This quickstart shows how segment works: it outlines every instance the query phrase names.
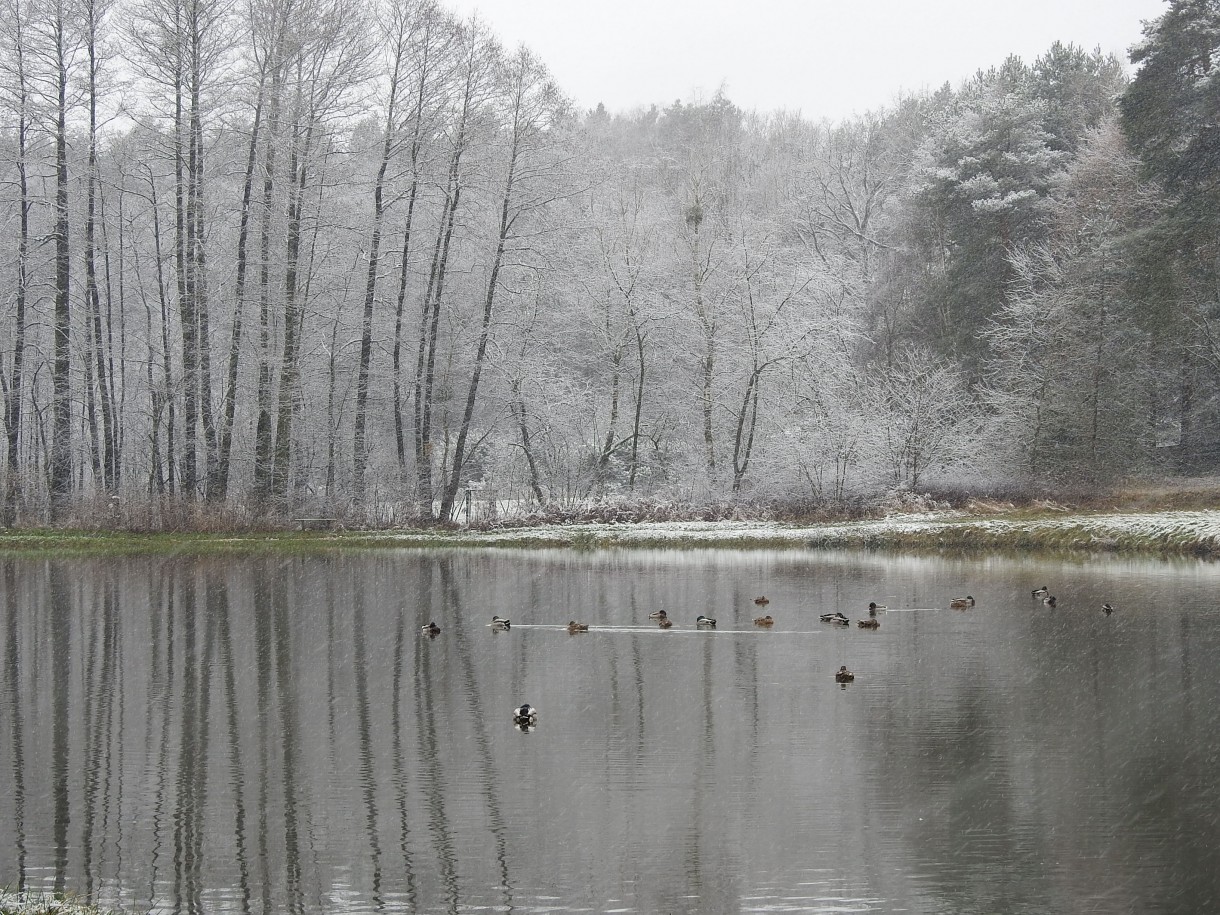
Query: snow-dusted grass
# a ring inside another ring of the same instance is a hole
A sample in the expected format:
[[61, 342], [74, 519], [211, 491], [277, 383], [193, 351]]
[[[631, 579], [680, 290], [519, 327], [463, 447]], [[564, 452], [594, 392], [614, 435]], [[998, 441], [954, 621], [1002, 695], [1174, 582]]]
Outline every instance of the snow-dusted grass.
[[868, 548], [918, 551], [937, 550], [981, 551], [1036, 550], [1220, 556], [1220, 510], [1072, 512], [1044, 507], [1036, 511], [1001, 510], [987, 513], [944, 510], [894, 514], [883, 518], [840, 523], [808, 524], [737, 520], [697, 521], [659, 521], [541, 524], [480, 530], [448, 529], [206, 534], [150, 534], [25, 531], [0, 532], [0, 553], [208, 553], [309, 552], [323, 549], [373, 547], [495, 547], [595, 549], [613, 547], [720, 548]]
[[[760, 521], [706, 521], [547, 525], [495, 530], [453, 532], [442, 539], [449, 543], [491, 546], [560, 546], [594, 548], [617, 546], [724, 547], [797, 547], [942, 548], [984, 550], [1019, 549], [1084, 550], [1102, 552], [1154, 552], [1220, 555], [1220, 511], [1174, 511], [981, 517], [956, 511], [894, 515], [885, 518], [834, 524], [802, 525]], [[381, 542], [425, 545], [438, 541], [434, 532], [379, 532], [370, 536]]]
[[1147, 552], [1220, 554], [1220, 511], [1175, 511], [1171, 512], [1125, 512], [1024, 518], [1002, 517], [981, 518], [961, 516], [952, 518], [909, 517], [824, 527], [811, 542], [816, 545], [936, 546], [969, 549], [1063, 549], [1099, 552]]
[[116, 911], [78, 902], [69, 897], [61, 897], [35, 892], [16, 892], [0, 889], [0, 915], [119, 915]]

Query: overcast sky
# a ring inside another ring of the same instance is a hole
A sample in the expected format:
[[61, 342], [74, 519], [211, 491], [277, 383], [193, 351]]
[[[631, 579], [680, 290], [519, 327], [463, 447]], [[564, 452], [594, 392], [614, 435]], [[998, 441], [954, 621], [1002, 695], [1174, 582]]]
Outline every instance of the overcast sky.
[[1164, 0], [859, 0], [546, 0], [442, 0], [461, 16], [477, 11], [508, 48], [524, 42], [546, 63], [562, 88], [584, 109], [602, 102], [612, 111], [711, 97], [722, 84], [732, 102], [746, 109], [800, 111], [809, 119], [837, 119], [883, 106], [900, 94], [933, 90], [947, 81], [955, 86], [978, 69], [1000, 64], [1011, 52], [1030, 62], [1057, 40], [1114, 52], [1126, 61], [1128, 48], [1142, 38], [1141, 20], [1155, 19], [1168, 7]]

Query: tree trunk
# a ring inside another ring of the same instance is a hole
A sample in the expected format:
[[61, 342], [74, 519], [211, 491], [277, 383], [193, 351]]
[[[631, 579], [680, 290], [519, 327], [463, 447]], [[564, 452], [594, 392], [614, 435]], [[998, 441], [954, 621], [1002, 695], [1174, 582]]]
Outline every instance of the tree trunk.
[[270, 310], [271, 304], [270, 251], [273, 228], [273, 202], [278, 134], [282, 86], [281, 64], [277, 61], [271, 71], [271, 85], [263, 171], [259, 263], [259, 365], [256, 396], [257, 410], [255, 437], [254, 482], [252, 497], [256, 513], [263, 511], [271, 495], [272, 457], [272, 437], [271, 404], [272, 400], [271, 371]]
[[432, 31], [436, 20], [429, 12], [424, 23], [423, 45], [417, 59], [414, 108], [412, 116], [413, 130], [410, 151], [411, 184], [408, 193], [396, 301], [394, 339], [392, 356], [393, 414], [396, 448], [400, 477], [405, 480], [407, 474], [402, 395], [402, 333], [414, 217], [420, 181], [420, 158], [424, 143], [424, 108], [429, 88], [429, 78], [432, 71]]
[[702, 220], [702, 203], [697, 195], [692, 210], [686, 221], [693, 226], [692, 255], [692, 274], [695, 314], [699, 321], [703, 336], [704, 348], [702, 362], [700, 397], [702, 414], [705, 463], [709, 485], [715, 488], [717, 472], [714, 443], [713, 419], [714, 397], [713, 387], [715, 367], [715, 323], [706, 306], [704, 285], [706, 278], [702, 257], [700, 227]]
[[221, 420], [219, 436], [216, 481], [217, 498], [227, 498], [231, 471], [232, 453], [232, 437], [235, 415], [239, 365], [242, 343], [248, 262], [249, 228], [253, 187], [262, 114], [265, 72], [260, 72], [243, 183], [236, 260], [233, 325], [230, 343], [225, 385], [221, 407]]
[[400, 36], [392, 66], [381, 156], [373, 190], [373, 210], [369, 241], [360, 353], [357, 376], [354, 429], [353, 434], [353, 497], [358, 504], [364, 497], [367, 459], [366, 448], [366, 419], [372, 346], [372, 330], [382, 227], [384, 218], [384, 194], [385, 176], [393, 149], [396, 124], [396, 102], [405, 50]]
[[193, 310], [194, 298], [191, 286], [191, 267], [188, 261], [189, 233], [194, 229], [188, 214], [185, 139], [184, 69], [181, 11], [176, 9], [177, 15], [173, 66], [174, 116], [173, 130], [175, 230], [174, 241], [177, 295], [182, 353], [182, 409], [183, 417], [180, 491], [190, 500], [198, 496], [198, 458], [197, 449], [199, 410], [197, 395], [199, 386], [196, 337], [197, 320]]
[[403, 420], [401, 357], [402, 353], [402, 330], [407, 288], [409, 259], [411, 247], [411, 235], [418, 185], [417, 177], [413, 177], [408, 199], [408, 205], [403, 235], [398, 288], [396, 300], [394, 339], [392, 355], [393, 413], [396, 448], [400, 477], [406, 478], [405, 430]]
[[423, 513], [431, 519], [434, 494], [432, 471], [432, 436], [431, 419], [435, 381], [435, 365], [444, 277], [446, 272], [457, 207], [460, 200], [461, 187], [457, 184], [458, 158], [454, 158], [450, 173], [450, 183], [446, 198], [434, 253], [432, 270], [421, 316], [415, 386], [415, 455], [417, 471], [417, 500]]
[[271, 481], [271, 500], [282, 509], [288, 508], [295, 401], [298, 378], [299, 340], [303, 311], [298, 277], [304, 200], [313, 127], [311, 122], [305, 127], [303, 136], [298, 127], [290, 152], [287, 174], [292, 178], [288, 206], [285, 256], [284, 307], [284, 346], [280, 364], [279, 391]]
[[27, 166], [27, 148], [29, 124], [27, 84], [26, 80], [23, 11], [19, 0], [15, 4], [15, 20], [13, 40], [17, 85], [18, 121], [16, 139], [16, 165], [19, 193], [19, 212], [14, 315], [13, 351], [10, 373], [5, 394], [6, 461], [4, 490], [0, 502], [0, 524], [8, 528], [16, 521], [19, 486], [18, 474], [22, 419], [22, 399], [24, 392], [24, 360], [28, 279], [27, 272], [30, 235], [29, 219], [30, 201]]
[[166, 457], [165, 478], [157, 477], [156, 487], [158, 492], [175, 492], [178, 480], [177, 468], [176, 411], [170, 354], [170, 306], [167, 285], [164, 274], [164, 257], [160, 224], [158, 198], [155, 181], [150, 171], [148, 178], [153, 226], [154, 252], [160, 314], [161, 357], [162, 379], [159, 395], [154, 392], [153, 401], [154, 417], [160, 417], [162, 406], [166, 411]]
[[68, 59], [63, 4], [58, 2], [54, 10], [56, 117], [55, 144], [55, 217], [53, 233], [55, 251], [52, 384], [52, 437], [49, 472], [52, 518], [59, 521], [66, 515], [72, 488], [72, 408], [70, 366], [71, 341], [70, 260], [68, 206], [67, 129]]
[[[99, 63], [97, 57], [99, 16], [96, 2], [89, 0], [86, 5], [88, 66], [89, 144], [87, 164], [85, 242], [84, 251], [86, 282], [85, 299], [87, 320], [91, 323], [89, 347], [93, 361], [97, 398], [100, 402], [100, 453], [97, 463], [102, 489], [113, 492], [117, 483], [117, 457], [115, 449], [115, 418], [106, 363], [96, 265], [96, 214], [98, 189], [97, 110]], [[90, 390], [90, 423], [94, 426], [93, 391]]]
[[748, 469], [753, 445], [755, 428], [757, 423], [758, 395], [762, 369], [756, 365], [752, 371], [745, 390], [736, 428], [733, 459], [734, 470], [733, 491], [734, 496], [739, 495], [743, 479]]
[[203, 41], [197, 17], [191, 30], [190, 139], [188, 161], [190, 230], [189, 234], [192, 308], [196, 323], [195, 337], [198, 350], [197, 369], [197, 397], [204, 436], [205, 478], [204, 496], [211, 502], [224, 496], [218, 485], [218, 440], [212, 399], [211, 344], [205, 222], [205, 156], [202, 125], [203, 115], [201, 106]]
[[469, 35], [469, 46], [464, 49], [462, 103], [454, 128], [455, 132], [446, 185], [445, 197], [421, 319], [414, 390], [415, 452], [418, 480], [416, 497], [422, 513], [431, 519], [434, 496], [433, 469], [432, 417], [440, 314], [452, 237], [463, 188], [462, 160], [466, 148], [468, 127], [475, 103], [475, 94], [479, 76], [481, 45], [475, 32]]
[[[502, 199], [496, 251], [492, 263], [484, 300], [479, 340], [476, 350], [475, 361], [468, 388], [466, 402], [438, 515], [442, 519], [448, 518], [453, 509], [466, 457], [466, 447], [487, 350], [497, 288], [509, 230], [511, 225], [510, 210], [518, 160], [520, 139], [515, 129], [509, 156], [508, 170]], [[518, 97], [518, 108], [515, 112], [515, 127], [520, 117], [520, 91]]]
[[642, 410], [645, 388], [645, 348], [644, 344], [647, 334], [641, 334], [637, 324], [635, 331], [638, 360], [638, 373], [633, 421], [632, 442], [629, 476], [629, 492], [634, 493], [639, 463], [639, 444]]
[[520, 380], [515, 378], [512, 383], [512, 398], [511, 405], [517, 424], [522, 450], [526, 460], [529, 473], [529, 483], [535, 499], [540, 506], [546, 503], [545, 495], [541, 487], [538, 469], [531, 442], [531, 438], [526, 421], [527, 413], [520, 389]]

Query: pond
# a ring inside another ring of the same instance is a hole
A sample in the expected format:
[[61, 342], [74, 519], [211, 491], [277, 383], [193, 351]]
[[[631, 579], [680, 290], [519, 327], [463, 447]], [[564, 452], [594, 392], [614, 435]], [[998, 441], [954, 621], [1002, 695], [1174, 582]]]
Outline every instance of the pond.
[[[248, 558], [4, 559], [0, 596], [4, 624], [0, 724], [0, 885], [80, 893], [134, 910], [185, 913], [576, 912], [1194, 913], [1220, 910], [1220, 566], [1199, 562], [920, 557], [801, 551], [404, 551]], [[538, 708], [536, 727], [515, 727], [511, 711], [525, 702]], [[875, 631], [857, 627], [871, 600], [887, 606]], [[1052, 609], [1030, 593], [1044, 583], [1058, 598]], [[675, 624], [663, 631], [648, 615], [662, 608]], [[847, 628], [819, 620], [835, 610], [853, 620]], [[493, 613], [512, 620], [508, 632], [490, 628]], [[974, 606], [950, 610], [950, 599], [970, 594]], [[716, 629], [695, 628], [699, 613], [718, 619]], [[856, 673], [854, 683], [835, 682], [840, 665]], [[776, 620], [769, 629], [751, 623], [765, 612]], [[568, 634], [573, 618], [591, 631]]]

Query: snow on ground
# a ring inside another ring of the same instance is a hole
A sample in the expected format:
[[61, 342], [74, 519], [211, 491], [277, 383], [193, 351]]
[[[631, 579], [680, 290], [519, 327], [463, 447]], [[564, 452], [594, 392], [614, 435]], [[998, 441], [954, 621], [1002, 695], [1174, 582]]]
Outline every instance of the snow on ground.
[[819, 528], [813, 539], [819, 542], [848, 539], [864, 534], [933, 533], [937, 531], [964, 530], [1000, 536], [1023, 532], [1033, 533], [1063, 531], [1090, 538], [1102, 546], [1108, 541], [1116, 542], [1136, 539], [1176, 542], [1191, 541], [1220, 549], [1220, 511], [1176, 511], [1073, 515], [1036, 519], [974, 518], [967, 516], [897, 516], [881, 520]]
[[105, 911], [94, 906], [35, 892], [25, 892], [19, 893], [0, 889], [0, 914], [10, 915], [104, 915]]
[[[1168, 545], [1193, 544], [1207, 550], [1220, 552], [1220, 511], [1175, 511], [1095, 514], [1031, 518], [979, 517], [961, 513], [943, 512], [894, 515], [881, 519], [822, 525], [794, 525], [763, 521], [708, 521], [569, 524], [464, 532], [455, 539], [490, 545], [498, 543], [556, 543], [601, 545], [714, 544], [719, 541], [736, 546], [751, 540], [761, 544], [830, 546], [898, 540], [910, 535], [951, 535], [956, 539], [975, 534], [984, 541], [1039, 534], [1070, 536], [1073, 545], [1103, 548], [1140, 540]], [[408, 541], [428, 537], [424, 534], [403, 532], [395, 537]]]

